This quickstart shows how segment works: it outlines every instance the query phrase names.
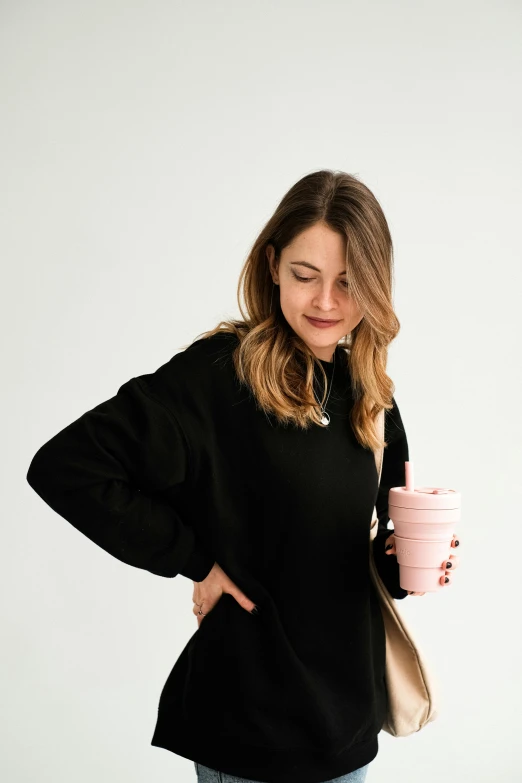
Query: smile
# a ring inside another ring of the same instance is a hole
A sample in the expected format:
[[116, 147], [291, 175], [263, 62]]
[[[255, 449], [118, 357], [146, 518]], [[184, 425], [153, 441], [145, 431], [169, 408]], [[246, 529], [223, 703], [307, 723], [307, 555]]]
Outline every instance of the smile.
[[321, 328], [327, 328], [335, 325], [340, 321], [336, 320], [335, 321], [329, 320], [317, 319], [309, 317], [310, 316], [305, 316], [310, 323], [314, 326]]

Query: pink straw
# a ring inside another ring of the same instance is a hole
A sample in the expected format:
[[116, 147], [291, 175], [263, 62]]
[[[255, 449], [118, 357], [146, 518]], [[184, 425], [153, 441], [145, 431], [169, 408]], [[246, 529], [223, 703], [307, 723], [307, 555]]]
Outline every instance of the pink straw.
[[405, 467], [406, 485], [405, 487], [406, 491], [414, 492], [414, 475], [413, 462], [409, 461], [405, 461]]

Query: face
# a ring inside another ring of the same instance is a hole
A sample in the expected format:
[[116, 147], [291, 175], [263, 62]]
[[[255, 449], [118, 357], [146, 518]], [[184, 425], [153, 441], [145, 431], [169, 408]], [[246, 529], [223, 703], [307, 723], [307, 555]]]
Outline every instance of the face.
[[341, 338], [351, 332], [362, 319], [364, 313], [353, 300], [346, 277], [345, 255], [346, 251], [346, 238], [323, 224], [317, 223], [297, 236], [282, 252], [278, 268], [274, 258], [275, 254], [272, 245], [266, 249], [273, 281], [280, 286], [280, 299], [282, 312], [290, 326], [304, 341], [319, 359], [331, 361], [337, 344]]

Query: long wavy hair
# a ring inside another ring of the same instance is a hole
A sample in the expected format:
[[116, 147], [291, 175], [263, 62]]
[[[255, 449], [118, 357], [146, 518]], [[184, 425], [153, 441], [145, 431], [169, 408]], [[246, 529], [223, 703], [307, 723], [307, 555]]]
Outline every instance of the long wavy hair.
[[343, 348], [342, 355], [349, 367], [354, 402], [350, 415], [353, 432], [361, 446], [374, 450], [388, 444], [381, 440], [375, 426], [375, 419], [382, 409], [391, 409], [395, 386], [386, 371], [389, 344], [398, 334], [401, 326], [392, 305], [393, 269], [393, 247], [389, 228], [383, 212], [373, 193], [355, 176], [340, 171], [320, 170], [303, 177], [287, 192], [253, 244], [242, 269], [238, 283], [237, 297], [242, 319], [222, 320], [214, 329], [201, 333], [194, 340], [210, 337], [219, 332], [235, 333], [239, 343], [233, 351], [234, 367], [239, 380], [249, 388], [261, 410], [274, 416], [279, 423], [307, 429], [314, 424], [321, 426], [321, 413], [314, 394], [314, 369], [323, 373], [323, 405], [326, 394], [327, 378], [321, 363], [302, 339], [288, 324], [280, 308], [279, 286], [274, 286], [267, 257], [267, 247], [272, 244], [277, 263], [282, 251], [301, 232], [319, 222], [346, 237], [346, 273], [352, 296], [365, 314], [358, 325], [337, 344]]

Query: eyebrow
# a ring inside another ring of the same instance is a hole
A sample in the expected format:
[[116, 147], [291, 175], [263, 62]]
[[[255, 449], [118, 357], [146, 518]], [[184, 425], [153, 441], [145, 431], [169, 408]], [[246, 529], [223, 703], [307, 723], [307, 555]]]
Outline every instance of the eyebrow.
[[[310, 263], [305, 261], [293, 261], [295, 262], [290, 262], [290, 265], [301, 265], [311, 269], [318, 272], [321, 272], [321, 270]], [[339, 276], [346, 275], [346, 271], [342, 271], [344, 272], [339, 273]]]

